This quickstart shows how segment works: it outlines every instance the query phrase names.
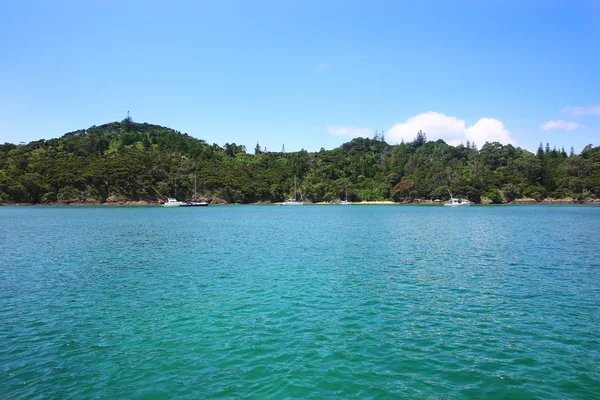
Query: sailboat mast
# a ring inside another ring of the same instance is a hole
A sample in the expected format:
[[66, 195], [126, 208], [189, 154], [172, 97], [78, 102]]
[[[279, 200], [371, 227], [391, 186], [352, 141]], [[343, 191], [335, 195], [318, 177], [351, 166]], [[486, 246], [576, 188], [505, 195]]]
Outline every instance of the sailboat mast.
[[194, 195], [194, 200], [198, 199], [197, 198], [197, 192], [196, 179], [196, 175], [194, 175], [194, 186], [195, 190]]
[[294, 201], [298, 200], [297, 199], [296, 190], [296, 181], [297, 179], [295, 175], [294, 180]]

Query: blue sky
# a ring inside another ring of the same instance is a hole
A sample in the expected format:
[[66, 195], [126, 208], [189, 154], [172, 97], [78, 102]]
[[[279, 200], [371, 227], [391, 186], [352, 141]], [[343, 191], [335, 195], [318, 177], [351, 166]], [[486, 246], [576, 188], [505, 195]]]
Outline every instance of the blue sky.
[[587, 143], [600, 144], [600, 2], [594, 1], [246, 1], [5, 1], [0, 2], [0, 143], [53, 138], [73, 130], [123, 119], [129, 110], [134, 121], [165, 125], [218, 145], [235, 142], [253, 148], [257, 141], [270, 150], [313, 150], [334, 148], [358, 135], [372, 135], [375, 130], [385, 130], [388, 143], [413, 138], [420, 128], [432, 139], [442, 138], [452, 144], [472, 139], [480, 148], [486, 140], [497, 140], [535, 150], [540, 141], [579, 152]]

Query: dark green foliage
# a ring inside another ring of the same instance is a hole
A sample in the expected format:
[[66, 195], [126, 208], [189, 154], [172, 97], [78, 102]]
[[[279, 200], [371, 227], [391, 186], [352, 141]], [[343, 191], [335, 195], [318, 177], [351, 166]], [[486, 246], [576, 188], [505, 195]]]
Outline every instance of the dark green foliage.
[[128, 114], [126, 118], [121, 122], [122, 128], [125, 132], [129, 132], [132, 130], [133, 126], [133, 121], [128, 110]]
[[413, 142], [413, 146], [416, 147], [418, 147], [426, 143], [427, 142], [426, 135], [425, 133], [420, 130], [419, 131], [416, 137]]
[[484, 192], [484, 196], [490, 200], [493, 204], [501, 204], [503, 199], [502, 195], [498, 189], [491, 189], [491, 190], [485, 193]]
[[537, 151], [536, 156], [539, 160], [543, 159], [545, 153], [544, 152], [543, 143], [542, 145], [541, 141]]
[[0, 153], [7, 152], [11, 150], [16, 148], [17, 146], [14, 144], [9, 143], [5, 143], [1, 145], [0, 146]]
[[257, 143], [254, 154], [247, 154], [245, 146], [227, 143], [222, 147], [161, 126], [134, 122], [129, 119], [68, 133], [59, 139], [41, 140], [20, 146], [9, 144], [0, 145], [0, 200], [35, 203], [87, 201], [102, 202], [112, 196], [134, 200], [154, 200], [172, 196], [182, 199], [192, 197], [194, 190], [193, 177], [197, 176], [199, 195], [213, 195], [229, 202], [282, 201], [293, 194], [293, 180], [297, 176], [299, 196], [311, 201], [335, 201], [345, 198], [346, 187], [351, 201], [392, 199], [399, 202], [417, 200], [447, 200], [450, 192], [475, 202], [486, 201], [500, 203], [526, 197], [537, 199], [571, 197], [577, 199], [600, 196], [600, 147], [587, 146], [579, 156], [540, 145], [536, 155], [508, 144], [486, 143], [478, 151], [474, 143], [453, 147], [440, 140], [428, 143], [424, 132], [419, 131], [414, 142], [391, 146], [383, 140], [383, 133], [375, 138], [357, 138], [335, 149], [310, 153], [304, 150], [290, 153], [268, 152]]

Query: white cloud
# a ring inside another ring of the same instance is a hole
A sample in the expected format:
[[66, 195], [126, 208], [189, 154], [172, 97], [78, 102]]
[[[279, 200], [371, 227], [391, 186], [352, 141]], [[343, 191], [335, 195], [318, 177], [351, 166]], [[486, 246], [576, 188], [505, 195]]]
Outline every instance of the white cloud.
[[473, 125], [467, 128], [466, 122], [455, 117], [449, 116], [435, 112], [426, 112], [410, 118], [405, 122], [394, 125], [387, 133], [386, 137], [388, 141], [398, 143], [403, 140], [407, 142], [411, 141], [415, 138], [417, 131], [422, 130], [426, 133], [428, 140], [436, 140], [441, 139], [450, 144], [455, 145], [469, 141], [474, 142], [480, 146], [487, 142], [499, 141], [504, 144], [515, 143], [510, 134], [501, 121], [491, 118], [482, 118]]
[[511, 137], [510, 132], [506, 129], [501, 121], [493, 118], [481, 118], [472, 126], [467, 128], [466, 138], [472, 142], [478, 143], [482, 145], [486, 142], [494, 142], [496, 141], [505, 144], [515, 144], [515, 141]]
[[578, 117], [588, 115], [600, 115], [600, 105], [589, 105], [585, 107], [565, 107], [560, 110], [561, 113], [564, 113], [574, 117]]
[[330, 125], [327, 127], [327, 131], [337, 136], [345, 136], [353, 138], [358, 137], [372, 137], [373, 131], [367, 128], [359, 128], [342, 126]]
[[316, 69], [319, 70], [325, 70], [329, 69], [330, 65], [331, 64], [326, 63], [322, 63], [322, 64], [317, 65]]
[[582, 127], [583, 126], [575, 122], [566, 121], [562, 120], [551, 120], [539, 126], [542, 130], [546, 131], [554, 129], [561, 129], [569, 131]]

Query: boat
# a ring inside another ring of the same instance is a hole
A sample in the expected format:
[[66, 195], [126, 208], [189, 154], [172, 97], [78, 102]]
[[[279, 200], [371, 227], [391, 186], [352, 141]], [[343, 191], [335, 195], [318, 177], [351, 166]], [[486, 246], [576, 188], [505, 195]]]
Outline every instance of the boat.
[[282, 204], [285, 205], [290, 206], [303, 205], [303, 202], [301, 201], [297, 201], [296, 189], [297, 179], [295, 175], [294, 180], [294, 197], [287, 200]]
[[207, 206], [209, 205], [209, 203], [204, 201], [199, 201], [195, 199], [189, 199], [191, 200], [186, 200], [182, 206], [188, 207]]
[[346, 195], [345, 200], [339, 202], [340, 205], [350, 205], [353, 203], [349, 201], [348, 202], [348, 197], [347, 186], [346, 189]]
[[195, 190], [194, 193], [194, 197], [195, 198], [186, 200], [182, 206], [196, 207], [201, 206], [208, 206], [209, 202], [197, 200], [197, 191], [196, 180], [196, 176], [194, 176], [194, 186]]
[[455, 206], [453, 207], [460, 206], [469, 206], [472, 204], [467, 200], [465, 200], [460, 197], [456, 198], [455, 199], [450, 191], [450, 200], [449, 202], [444, 204], [444, 206]]
[[167, 198], [167, 201], [162, 205], [165, 207], [178, 207], [186, 204], [183, 202], [178, 201], [176, 198]]

